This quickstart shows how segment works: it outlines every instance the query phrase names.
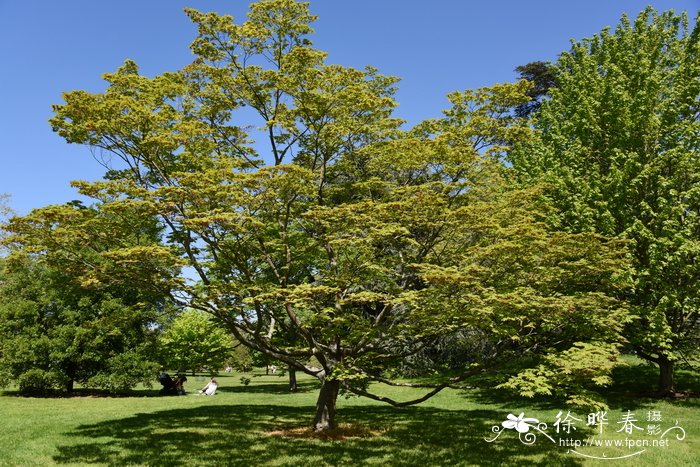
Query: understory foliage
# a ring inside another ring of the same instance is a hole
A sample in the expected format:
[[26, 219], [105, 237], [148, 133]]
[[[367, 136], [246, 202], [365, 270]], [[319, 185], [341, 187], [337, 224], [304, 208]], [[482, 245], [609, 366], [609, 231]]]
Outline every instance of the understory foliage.
[[623, 17], [615, 29], [606, 29], [591, 38], [575, 43], [569, 52], [562, 54], [555, 67], [558, 87], [550, 90], [551, 98], [543, 102], [534, 124], [541, 135], [511, 154], [510, 160], [523, 182], [536, 184], [547, 183], [547, 197], [558, 210], [550, 220], [555, 227], [571, 232], [595, 232], [608, 237], [626, 240], [632, 261], [633, 292], [625, 297], [635, 318], [625, 332], [634, 351], [640, 356], [660, 366], [660, 391], [673, 392], [673, 366], [694, 354], [700, 347], [700, 298], [697, 285], [700, 277], [700, 29], [697, 21], [692, 29], [685, 14], [657, 13], [649, 7], [634, 20]]
[[[538, 187], [512, 191], [502, 160], [511, 143], [529, 141], [534, 137], [528, 121], [513, 117], [511, 108], [529, 100], [527, 81], [449, 94], [450, 106], [441, 118], [428, 120], [407, 131], [393, 115], [396, 78], [384, 76], [371, 67], [361, 70], [325, 63], [326, 54], [311, 47], [309, 5], [289, 0], [269, 0], [252, 4], [248, 20], [238, 25], [230, 16], [186, 10], [200, 31], [191, 48], [197, 59], [182, 70], [150, 78], [141, 75], [132, 60], [105, 76], [108, 86], [104, 93], [69, 92], [55, 109], [52, 127], [69, 142], [89, 145], [114, 160], [103, 182], [74, 182], [82, 194], [96, 198], [98, 211], [128, 211], [135, 218], [157, 218], [165, 231], [162, 244], [115, 244], [81, 266], [84, 286], [99, 287], [122, 281], [169, 291], [174, 301], [217, 317], [240, 343], [322, 381], [314, 422], [317, 431], [335, 427], [335, 401], [340, 390], [400, 405], [420, 402], [450, 384], [500, 369], [500, 383], [525, 395], [562, 393], [575, 403], [592, 401], [586, 387], [604, 384], [616, 356], [619, 333], [628, 317], [623, 303], [613, 298], [624, 290], [626, 259], [620, 244], [593, 233], [551, 232], [544, 222], [549, 213]], [[468, 350], [458, 376], [435, 385], [421, 399], [400, 402], [372, 393], [371, 381], [389, 382], [386, 371], [411, 361], [411, 357], [448, 335], [460, 332]], [[44, 252], [50, 237], [35, 235], [26, 223], [23, 244]], [[197, 276], [197, 282], [182, 281], [173, 271], [183, 264]]]

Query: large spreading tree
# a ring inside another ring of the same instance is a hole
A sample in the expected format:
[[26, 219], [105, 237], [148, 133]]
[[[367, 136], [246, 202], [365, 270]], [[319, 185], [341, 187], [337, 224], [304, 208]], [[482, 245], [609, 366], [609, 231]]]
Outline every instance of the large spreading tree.
[[549, 184], [549, 197], [560, 208], [554, 222], [560, 228], [575, 232], [593, 232], [626, 240], [633, 262], [634, 291], [627, 296], [636, 319], [628, 327], [629, 340], [639, 356], [657, 364], [660, 370], [660, 390], [666, 394], [674, 391], [673, 366], [700, 348], [700, 260], [700, 24], [690, 27], [687, 16], [670, 12], [656, 13], [649, 7], [632, 22], [625, 16], [614, 30], [606, 29], [591, 38], [575, 43], [569, 52], [562, 54], [556, 66], [558, 87], [550, 90], [551, 98], [543, 103], [535, 124], [542, 138], [512, 153], [511, 162], [524, 181]]
[[[75, 182], [81, 193], [98, 199], [102, 208], [131, 206], [143, 216], [158, 216], [167, 233], [164, 245], [112, 251], [84, 271], [89, 284], [109, 283], [117, 275], [99, 273], [102, 269], [121, 268], [136, 282], [140, 273], [169, 287], [175, 300], [218, 317], [241, 343], [322, 381], [313, 425], [317, 431], [335, 427], [335, 404], [340, 389], [398, 405], [416, 404], [445, 387], [489, 369], [502, 368], [501, 383], [526, 395], [564, 391], [573, 402], [584, 400], [582, 387], [606, 383], [626, 311], [612, 296], [621, 292], [620, 272], [625, 263], [619, 244], [594, 234], [552, 233], [544, 223], [547, 209], [537, 188], [512, 192], [500, 161], [506, 149], [501, 143], [522, 141], [533, 137], [527, 122], [510, 116], [512, 107], [527, 100], [528, 82], [450, 94], [451, 107], [442, 118], [427, 121], [406, 132], [401, 121], [392, 117], [395, 79], [370, 68], [361, 70], [325, 63], [326, 54], [313, 48], [309, 39], [313, 18], [306, 4], [288, 0], [269, 0], [253, 4], [247, 21], [237, 25], [230, 16], [186, 10], [200, 31], [192, 46], [195, 62], [181, 70], [151, 78], [140, 75], [136, 64], [128, 60], [117, 72], [104, 75], [109, 88], [99, 95], [76, 90], [65, 94], [50, 123], [67, 142], [91, 145], [113, 163], [103, 182]], [[373, 392], [372, 381], [388, 382], [386, 372], [444, 336], [459, 331], [473, 342], [460, 374], [429, 389], [424, 397], [400, 403]], [[172, 266], [185, 264], [198, 280], [186, 282], [170, 274]], [[123, 267], [145, 263], [154, 268]]]

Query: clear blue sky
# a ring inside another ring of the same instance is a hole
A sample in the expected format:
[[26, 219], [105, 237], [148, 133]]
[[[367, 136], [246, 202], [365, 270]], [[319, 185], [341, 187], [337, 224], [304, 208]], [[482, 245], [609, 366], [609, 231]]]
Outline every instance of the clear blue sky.
[[[103, 171], [84, 146], [69, 145], [53, 134], [47, 122], [53, 103], [61, 103], [61, 92], [80, 88], [97, 93], [105, 88], [100, 74], [114, 70], [127, 58], [137, 60], [143, 73], [149, 76], [178, 69], [193, 59], [188, 48], [196, 30], [182, 12], [183, 6], [232, 14], [238, 21], [244, 18], [250, 0], [61, 0], [0, 0], [2, 59], [0, 86], [3, 94], [0, 115], [0, 191], [12, 194], [11, 207], [20, 214], [44, 205], [64, 202], [77, 197], [68, 182], [74, 179], [99, 179]], [[633, 16], [650, 4], [659, 10], [687, 11], [693, 19], [700, 8], [700, 0], [532, 0], [312, 0], [312, 11], [319, 16], [313, 39], [316, 47], [330, 53], [329, 61], [355, 67], [375, 65], [382, 73], [401, 77], [398, 115], [411, 123], [437, 116], [446, 105], [445, 94], [454, 90], [484, 86], [515, 79], [514, 67], [536, 60], [554, 61], [559, 53], [569, 48], [570, 39], [589, 37], [606, 26], [616, 24], [623, 11]]]

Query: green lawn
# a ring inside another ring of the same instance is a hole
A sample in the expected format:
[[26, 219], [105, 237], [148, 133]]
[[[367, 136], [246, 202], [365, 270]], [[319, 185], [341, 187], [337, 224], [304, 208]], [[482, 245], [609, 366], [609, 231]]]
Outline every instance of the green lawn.
[[[656, 423], [665, 430], [677, 422], [686, 432], [685, 440], [679, 441], [671, 434], [668, 447], [649, 447], [641, 454], [622, 460], [591, 460], [567, 451], [570, 447], [556, 445], [539, 433], [534, 445], [524, 445], [519, 441], [515, 430], [504, 430], [496, 441], [489, 443], [484, 440], [496, 436], [490, 429], [505, 420], [507, 414], [525, 412], [525, 417], [535, 417], [549, 425], [545, 432], [557, 441], [559, 437], [584, 440], [594, 432], [585, 425], [586, 411], [573, 411], [574, 415], [583, 420], [572, 435], [556, 434], [552, 425], [559, 410], [565, 409], [563, 405], [553, 402], [504, 399], [486, 392], [447, 390], [419, 406], [398, 409], [369, 400], [354, 398], [339, 400], [339, 422], [358, 432], [359, 436], [338, 440], [312, 439], [279, 435], [310, 423], [318, 385], [309, 379], [301, 378], [301, 392], [293, 394], [286, 393], [286, 378], [280, 375], [248, 374], [252, 381], [248, 386], [241, 385], [240, 374], [220, 377], [220, 393], [213, 397], [194, 395], [179, 397], [156, 397], [157, 389], [137, 391], [128, 397], [23, 398], [9, 391], [0, 397], [0, 418], [4, 432], [0, 436], [0, 465], [370, 465], [546, 465], [685, 466], [700, 466], [700, 399], [665, 401], [638, 398], [633, 394], [647, 389], [656, 375], [644, 367], [630, 367], [620, 372], [618, 377], [633, 384], [611, 388], [609, 422], [602, 438], [615, 441], [629, 438], [654, 440], [659, 438], [642, 433], [627, 436], [617, 423], [628, 410], [634, 412], [640, 426], [646, 428], [648, 412], [659, 412], [663, 420]], [[646, 448], [582, 448], [576, 450], [585, 455], [615, 457], [628, 455]], [[693, 374], [680, 373], [680, 386], [700, 388], [700, 382]], [[415, 390], [386, 387], [384, 393], [407, 399]], [[205, 378], [190, 378], [185, 388], [193, 392], [205, 383]]]

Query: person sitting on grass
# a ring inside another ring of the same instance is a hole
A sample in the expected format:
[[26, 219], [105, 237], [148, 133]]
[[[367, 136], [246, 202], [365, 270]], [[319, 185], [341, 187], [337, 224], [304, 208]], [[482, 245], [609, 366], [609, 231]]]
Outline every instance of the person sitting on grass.
[[178, 373], [174, 379], [167, 373], [163, 372], [159, 377], [159, 381], [163, 386], [159, 393], [161, 395], [185, 395], [184, 384], [187, 380], [186, 376], [182, 373]]
[[179, 373], [178, 372], [177, 377], [174, 381], [175, 388], [178, 395], [186, 395], [186, 392], [184, 388], [184, 384], [187, 380], [187, 379], [184, 373]]
[[215, 394], [218, 387], [218, 383], [215, 378], [211, 378], [210, 382], [203, 388], [199, 391], [199, 392], [206, 395], [213, 395]]

